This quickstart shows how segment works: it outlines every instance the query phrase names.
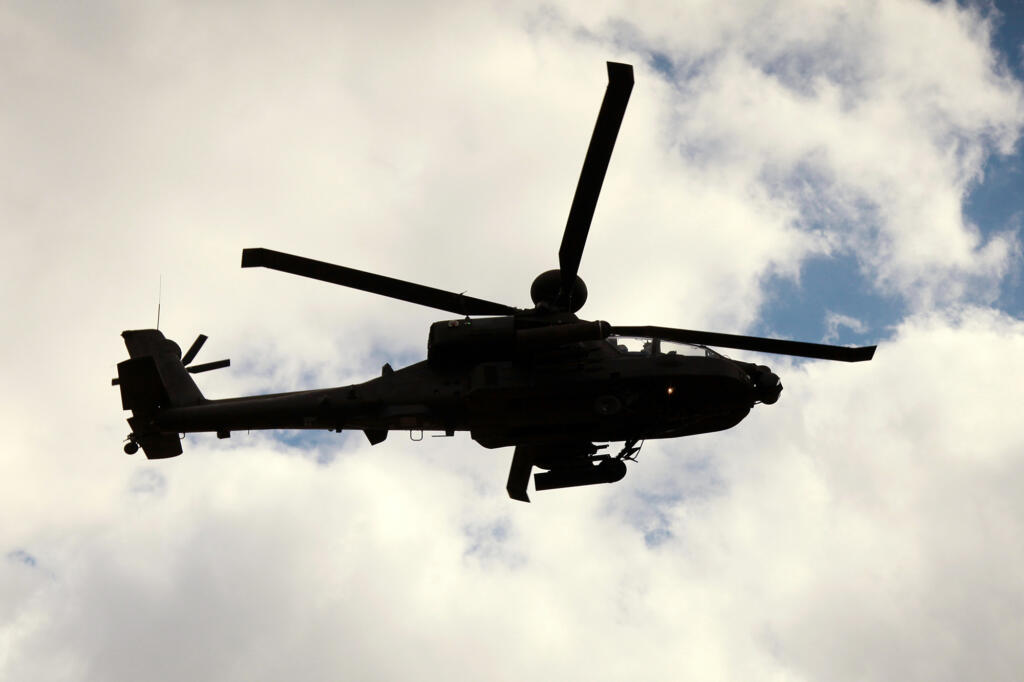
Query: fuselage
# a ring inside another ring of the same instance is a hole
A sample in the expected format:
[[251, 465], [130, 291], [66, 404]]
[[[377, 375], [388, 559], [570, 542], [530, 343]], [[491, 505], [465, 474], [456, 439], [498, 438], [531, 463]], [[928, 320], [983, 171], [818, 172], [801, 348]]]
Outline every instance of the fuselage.
[[208, 400], [192, 406], [162, 409], [155, 417], [160, 430], [180, 433], [210, 431], [225, 435], [232, 431], [256, 429], [296, 429], [363, 430], [374, 443], [390, 430], [469, 431], [476, 441], [489, 448], [560, 439], [619, 441], [674, 437], [727, 429], [739, 423], [759, 399], [755, 366], [739, 363], [705, 349], [689, 354], [651, 351], [650, 346], [632, 351], [613, 338], [573, 343], [513, 357], [468, 363], [423, 361], [395, 371], [386, 365], [380, 377], [358, 384], [333, 388], [221, 400]]

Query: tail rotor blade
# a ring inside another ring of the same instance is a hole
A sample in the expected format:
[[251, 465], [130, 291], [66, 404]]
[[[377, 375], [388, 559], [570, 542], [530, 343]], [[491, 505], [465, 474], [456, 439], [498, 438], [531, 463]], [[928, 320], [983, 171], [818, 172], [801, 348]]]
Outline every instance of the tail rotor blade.
[[559, 294], [559, 304], [567, 307], [576, 279], [577, 273], [604, 178], [634, 83], [632, 65], [607, 62], [609, 81], [590, 142], [571, 207], [559, 252], [559, 265], [561, 272], [561, 290]]
[[850, 347], [757, 337], [651, 326], [617, 326], [612, 328], [611, 333], [615, 335], [628, 336], [647, 336], [684, 343], [705, 345], [775, 354], [848, 362], [871, 361], [877, 346], [857, 347]]
[[182, 364], [188, 366], [196, 356], [208, 338], [206, 335], [200, 334], [198, 336], [191, 346], [186, 352], [182, 358]]
[[230, 366], [230, 359], [226, 359], [197, 365], [192, 365], [185, 368], [190, 373], [194, 374], [213, 370], [228, 367]]

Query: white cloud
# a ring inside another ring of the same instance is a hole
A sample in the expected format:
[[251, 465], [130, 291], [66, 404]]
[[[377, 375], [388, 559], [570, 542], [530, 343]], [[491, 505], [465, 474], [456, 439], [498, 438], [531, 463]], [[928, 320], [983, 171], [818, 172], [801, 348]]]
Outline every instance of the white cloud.
[[[143, 674], [153, 680], [215, 674], [225, 679], [273, 679], [288, 670], [307, 678], [426, 676], [441, 679], [461, 675], [515, 678], [547, 674], [614, 680], [632, 668], [653, 677], [852, 679], [910, 676], [958, 680], [969, 669], [989, 679], [1010, 679], [1020, 665], [1018, 618], [1024, 557], [1013, 540], [1021, 534], [1022, 438], [1011, 417], [1020, 398], [1022, 323], [973, 309], [956, 320], [934, 317], [909, 320], [870, 366], [811, 364], [785, 371], [785, 398], [728, 434], [649, 445], [628, 479], [616, 487], [536, 494], [534, 506], [514, 506], [500, 495], [508, 454], [475, 450], [464, 440], [441, 445], [361, 447], [327, 468], [253, 447], [232, 453], [212, 452], [198, 439], [181, 460], [142, 466], [167, 478], [163, 494], [130, 483], [139, 462], [121, 461], [116, 504], [73, 534], [35, 531], [32, 552], [56, 574], [47, 578], [16, 562], [7, 562], [2, 571], [22, 588], [9, 595], [7, 676], [34, 679], [88, 678], [121, 679]], [[653, 549], [646, 548], [639, 519], [643, 493], [668, 493], [658, 509], [668, 536]]]
[[822, 343], [835, 343], [839, 338], [839, 328], [844, 327], [848, 328], [857, 333], [862, 334], [868, 331], [867, 326], [860, 320], [856, 318], [831, 311], [827, 311], [825, 317], [826, 333], [822, 340]]
[[[107, 3], [77, 15], [58, 5], [8, 3], [0, 12], [4, 50], [0, 176], [5, 284], [0, 299], [9, 321], [1, 362], [8, 394], [0, 420], [5, 475], [0, 502], [0, 677], [14, 679], [547, 678], [764, 679], [1012, 679], [1020, 664], [1022, 438], [1015, 424], [1024, 333], [1020, 322], [963, 303], [985, 301], [1019, 262], [1014, 234], [983, 241], [961, 215], [962, 200], [989, 155], [1014, 145], [1022, 120], [1021, 87], [996, 68], [979, 15], [950, 4], [895, 2], [871, 8], [835, 3], [738, 4], [562, 5], [497, 10], [484, 5], [285, 6], [268, 2], [237, 7]], [[264, 245], [524, 306], [532, 276], [552, 266], [603, 86], [606, 57], [636, 63], [637, 82], [582, 265], [592, 296], [584, 313], [617, 321], [740, 330], [757, 320], [765, 274], [796, 275], [808, 254], [853, 250], [880, 288], [902, 296], [917, 312], [867, 366], [776, 363], [787, 387], [778, 406], [760, 408], [735, 431], [646, 446], [641, 462], [617, 487], [538, 494], [532, 507], [512, 505], [502, 494], [509, 452], [482, 451], [463, 437], [408, 446], [400, 433], [371, 450], [355, 436], [326, 468], [262, 437], [189, 438], [184, 458], [151, 464], [119, 455], [125, 427], [109, 378], [124, 353], [118, 331], [152, 324], [158, 273], [164, 273], [163, 328], [185, 345], [201, 330], [211, 336], [203, 358], [232, 357], [233, 369], [201, 377], [207, 395], [352, 382], [374, 375], [386, 359], [422, 357], [433, 312], [271, 272], [238, 270], [240, 248]], [[671, 84], [642, 59], [655, 49], [692, 79]]]

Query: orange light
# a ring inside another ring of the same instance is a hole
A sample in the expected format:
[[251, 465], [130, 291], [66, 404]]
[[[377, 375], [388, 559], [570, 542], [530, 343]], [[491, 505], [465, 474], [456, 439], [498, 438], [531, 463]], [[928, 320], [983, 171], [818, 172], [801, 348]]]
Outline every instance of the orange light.
[[667, 388], [667, 393], [668, 395], [672, 395], [674, 392], [674, 387], [670, 386], [668, 387]]

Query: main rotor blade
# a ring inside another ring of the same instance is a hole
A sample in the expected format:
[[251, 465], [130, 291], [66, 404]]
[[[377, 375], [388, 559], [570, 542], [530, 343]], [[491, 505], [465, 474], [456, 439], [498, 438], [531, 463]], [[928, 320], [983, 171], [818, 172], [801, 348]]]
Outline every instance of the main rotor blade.
[[648, 336], [665, 340], [761, 352], [848, 362], [871, 361], [877, 346], [857, 347], [849, 347], [710, 332], [649, 326], [614, 326], [610, 332], [615, 335], [644, 337]]
[[582, 255], [601, 188], [634, 82], [632, 65], [607, 62], [609, 80], [588, 149], [571, 207], [559, 252], [559, 264], [561, 272], [561, 290], [559, 294], [559, 305], [567, 306], [574, 285]]
[[206, 335], [200, 334], [199, 335], [181, 359], [183, 365], [189, 365], [195, 357], [208, 338]]
[[242, 251], [242, 267], [263, 267], [344, 286], [462, 315], [499, 315], [514, 314], [518, 310], [509, 306], [354, 269], [284, 253], [262, 248], [249, 248]]

